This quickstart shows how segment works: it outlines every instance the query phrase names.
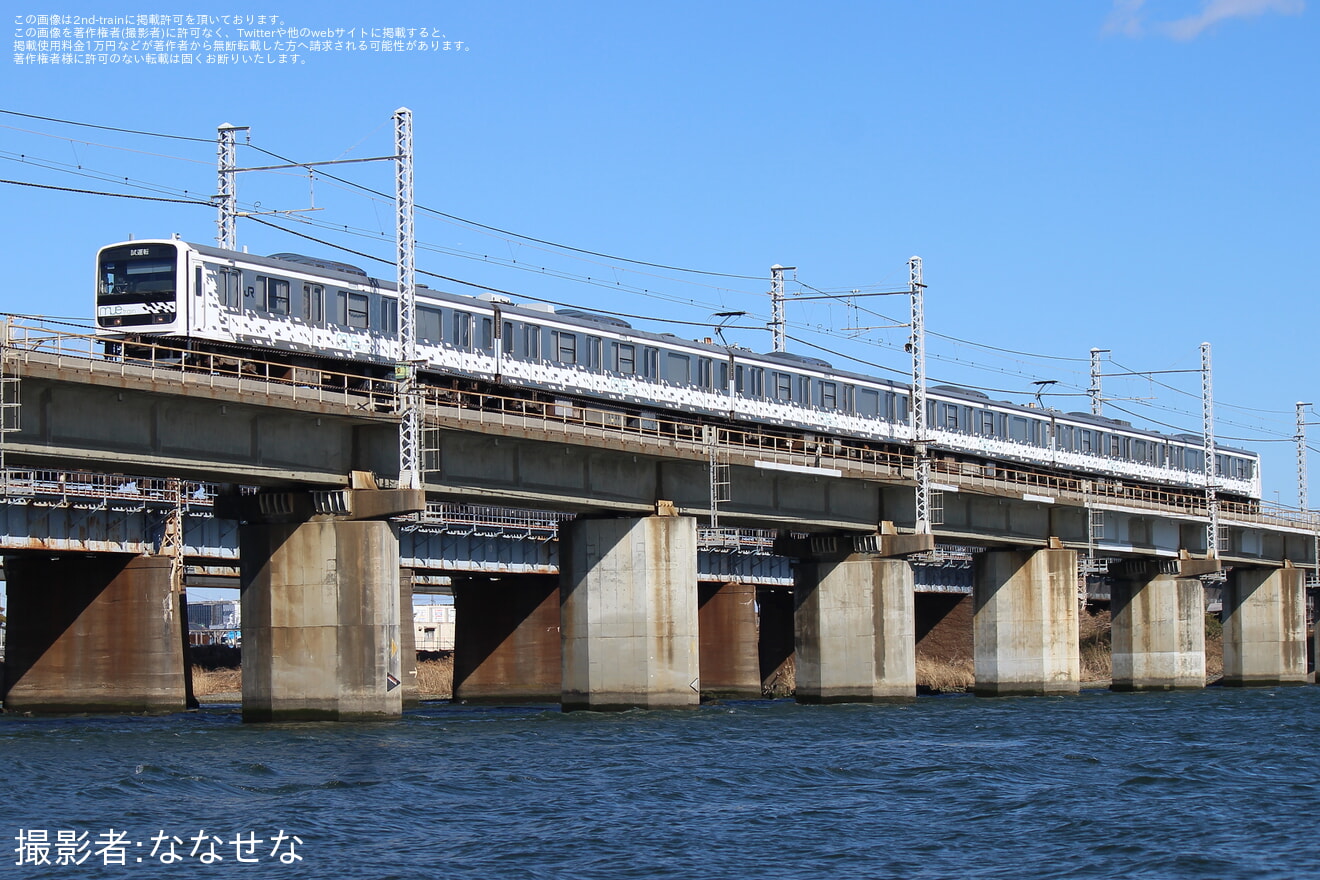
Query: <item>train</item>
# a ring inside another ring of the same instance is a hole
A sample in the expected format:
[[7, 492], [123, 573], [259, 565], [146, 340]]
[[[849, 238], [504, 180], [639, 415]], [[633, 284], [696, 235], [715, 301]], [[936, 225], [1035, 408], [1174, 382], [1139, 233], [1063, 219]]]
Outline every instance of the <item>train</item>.
[[[464, 382], [510, 394], [570, 399], [634, 414], [665, 413], [677, 418], [710, 419], [879, 448], [912, 449], [911, 385], [841, 369], [820, 358], [788, 352], [758, 353], [745, 348], [638, 329], [616, 316], [513, 299], [500, 293], [460, 294], [418, 285], [415, 296], [416, 363], [421, 379], [439, 385]], [[152, 339], [189, 351], [259, 350], [295, 369], [336, 362], [369, 376], [390, 377], [399, 361], [397, 288], [350, 264], [290, 253], [259, 256], [175, 239], [125, 241], [100, 248], [96, 262], [96, 333], [113, 346]], [[1205, 491], [1205, 454], [1201, 435], [1163, 434], [1108, 417], [994, 400], [980, 391], [945, 384], [927, 389], [926, 441], [936, 459], [1018, 467], [1195, 495]], [[1258, 503], [1262, 494], [1258, 454], [1216, 445], [1214, 483], [1220, 497]]]

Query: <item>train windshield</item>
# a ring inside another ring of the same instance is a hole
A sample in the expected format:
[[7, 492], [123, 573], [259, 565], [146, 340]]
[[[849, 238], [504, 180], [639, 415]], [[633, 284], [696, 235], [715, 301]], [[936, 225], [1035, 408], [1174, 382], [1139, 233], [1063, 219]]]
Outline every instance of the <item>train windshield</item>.
[[117, 327], [173, 323], [177, 313], [177, 248], [171, 244], [143, 244], [119, 246], [102, 250], [98, 265], [97, 319], [101, 327]]

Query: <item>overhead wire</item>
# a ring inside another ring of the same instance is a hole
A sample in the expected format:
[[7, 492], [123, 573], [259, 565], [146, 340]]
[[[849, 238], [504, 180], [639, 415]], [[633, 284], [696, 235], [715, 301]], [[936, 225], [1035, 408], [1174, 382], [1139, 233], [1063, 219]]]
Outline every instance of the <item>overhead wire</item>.
[[215, 140], [209, 138], [205, 139], [201, 138], [129, 129], [69, 120], [54, 117], [31, 114], [0, 108], [0, 114], [10, 115], [25, 118], [114, 132], [210, 144], [214, 146]]
[[83, 194], [167, 203], [198, 205], [214, 208], [214, 203], [208, 201], [188, 200], [130, 194], [96, 191], [4, 179], [0, 179], [0, 183], [42, 189]]
[[[696, 269], [656, 262], [634, 259], [564, 244], [477, 222], [425, 206], [417, 206], [421, 211], [468, 227], [567, 252], [666, 271], [702, 275], [711, 277], [761, 281], [766, 280], [761, 276], [745, 275]], [[140, 136], [161, 138], [212, 145], [215, 141], [209, 138], [201, 138], [89, 123], [4, 109], [0, 109], [0, 113], [7, 115], [59, 124]], [[169, 203], [214, 206], [212, 201], [171, 198], [107, 192], [10, 180], [0, 180], [0, 183], [83, 194]], [[1088, 359], [1027, 352], [981, 343], [942, 333], [930, 332], [931, 336], [999, 354], [1056, 361], [1080, 363]], [[423, 274], [450, 282], [534, 301], [553, 302], [524, 294], [515, 294], [472, 282], [428, 272]], [[388, 195], [379, 191], [316, 169], [313, 174], [384, 199], [390, 199]], [[857, 357], [843, 354], [817, 344], [794, 338], [796, 342], [875, 368], [880, 368], [904, 375], [903, 371], [878, 365]], [[254, 217], [248, 217], [253, 220], [276, 229], [351, 253], [358, 253], [365, 258], [376, 260], [380, 258], [294, 232]], [[977, 364], [970, 364], [957, 358], [931, 354], [934, 359], [949, 361], [978, 369], [1025, 377], [1030, 374], [987, 367]], [[1178, 427], [1146, 415], [1135, 413], [1108, 400], [1108, 405], [1121, 412], [1173, 430], [1183, 431]], [[158, 156], [154, 154], [101, 144], [19, 129], [13, 129], [36, 135], [68, 140], [69, 142]], [[842, 292], [837, 296], [843, 304], [896, 324], [901, 323], [895, 319], [848, 302], [848, 294]], [[1217, 406], [1268, 415], [1285, 415], [1280, 411], [1255, 408], [1229, 403], [1217, 403]], [[1191, 397], [1196, 395], [1154, 378], [1147, 373], [1133, 371], [1143, 376], [1154, 385]], [[648, 295], [656, 295], [655, 292], [630, 286], [601, 284], [598, 279], [587, 277], [586, 282], [613, 289], [618, 288], [628, 289]], [[241, 145], [292, 164], [301, 164], [264, 148], [249, 143]], [[1271, 439], [1261, 438], [1223, 438], [1241, 442], [1292, 442], [1286, 438]], [[1140, 406], [1188, 415], [1189, 413], [1175, 408], [1138, 402]], [[1244, 425], [1229, 420], [1228, 423], [1267, 433], [1280, 433], [1258, 425]], [[519, 266], [516, 259], [511, 259], [506, 265], [500, 257], [493, 260], [487, 254], [485, 260], [507, 267]], [[706, 327], [713, 326], [706, 322], [669, 321], [677, 324]], [[794, 278], [797, 283], [825, 296], [827, 292]], [[1020, 394], [1035, 394], [1035, 392], [989, 389], [995, 393]], [[125, 184], [151, 190], [149, 185], [125, 179]], [[1057, 392], [1045, 392], [1043, 396], [1086, 396], [1080, 393], [1067, 395]], [[627, 315], [638, 320], [663, 320], [653, 316]], [[583, 280], [560, 272], [557, 277], [567, 280]], [[760, 327], [741, 327], [734, 325], [728, 329], [754, 330]], [[105, 179], [84, 172], [83, 176], [93, 179]], [[196, 160], [164, 156], [168, 158], [201, 163]], [[735, 291], [719, 288], [727, 292], [749, 294], [744, 291]], [[681, 303], [694, 306], [698, 304], [689, 300]], [[879, 345], [863, 338], [863, 343]], [[1110, 358], [1111, 362], [1120, 367], [1124, 366]], [[67, 170], [58, 166], [48, 170]], [[620, 271], [619, 267], [609, 267], [614, 271]], [[461, 251], [450, 255], [464, 255]], [[621, 271], [635, 271], [627, 268]], [[62, 163], [50, 163], [57, 166]]]
[[[508, 297], [554, 305], [558, 307], [595, 311], [592, 307], [513, 291], [424, 270], [418, 269], [417, 274]], [[362, 251], [358, 251], [301, 233], [255, 217], [247, 219], [291, 235], [370, 260], [394, 266], [394, 261]], [[715, 325], [710, 322], [698, 322], [673, 319], [659, 319], [652, 316], [631, 314], [611, 309], [609, 315], [637, 320], [658, 321], [675, 325], [711, 328]], [[742, 327], [735, 325], [724, 325], [722, 329], [761, 329], [753, 327]]]

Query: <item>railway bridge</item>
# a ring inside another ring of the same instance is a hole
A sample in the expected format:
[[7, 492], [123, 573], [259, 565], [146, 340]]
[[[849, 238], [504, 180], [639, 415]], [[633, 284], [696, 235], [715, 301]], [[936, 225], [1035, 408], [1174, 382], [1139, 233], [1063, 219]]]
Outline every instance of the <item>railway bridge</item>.
[[[94, 336], [10, 323], [4, 339], [2, 466], [36, 470], [84, 470], [231, 485], [215, 503], [219, 520], [235, 522], [244, 608], [244, 718], [386, 717], [399, 713], [403, 689], [399, 534], [430, 501], [532, 508], [576, 514], [559, 528], [558, 577], [541, 572], [455, 582], [460, 614], [489, 621], [470, 679], [468, 698], [559, 698], [566, 708], [691, 706], [706, 692], [747, 693], [757, 647], [758, 602], [734, 577], [714, 590], [700, 590], [698, 519], [724, 529], [776, 530], [778, 555], [794, 558], [793, 620], [798, 700], [828, 701], [904, 698], [914, 694], [913, 567], [947, 544], [974, 548], [976, 690], [985, 694], [1076, 692], [1078, 588], [1086, 574], [1107, 570], [1113, 591], [1115, 688], [1166, 688], [1204, 685], [1202, 577], [1224, 579], [1225, 684], [1288, 683], [1306, 680], [1304, 570], [1315, 568], [1316, 521], [1305, 514], [1243, 505], [1218, 509], [1217, 555], [1208, 553], [1211, 513], [1203, 499], [1056, 474], [935, 462], [932, 532], [916, 528], [916, 455], [848, 446], [823, 438], [655, 415], [637, 419], [568, 399], [537, 403], [485, 389], [428, 389], [423, 405], [425, 491], [399, 489], [388, 477], [398, 473], [399, 385], [326, 370], [299, 370], [234, 355], [185, 362], [178, 350], [143, 345], [131, 359], [107, 358]], [[185, 698], [176, 668], [184, 532], [180, 513], [163, 524], [160, 553], [98, 561], [15, 553], [6, 557], [13, 625], [44, 620], [43, 641], [76, 643], [7, 675], [6, 707], [57, 710], [178, 708]], [[87, 632], [112, 623], [151, 648], [98, 657], [80, 651]]]

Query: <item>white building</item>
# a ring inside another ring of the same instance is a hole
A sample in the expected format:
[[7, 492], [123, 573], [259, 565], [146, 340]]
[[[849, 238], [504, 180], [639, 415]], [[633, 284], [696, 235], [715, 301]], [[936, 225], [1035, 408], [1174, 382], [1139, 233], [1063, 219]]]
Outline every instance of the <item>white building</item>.
[[417, 651], [450, 651], [454, 650], [455, 624], [455, 606], [451, 604], [439, 604], [435, 605], [414, 605], [415, 647]]

